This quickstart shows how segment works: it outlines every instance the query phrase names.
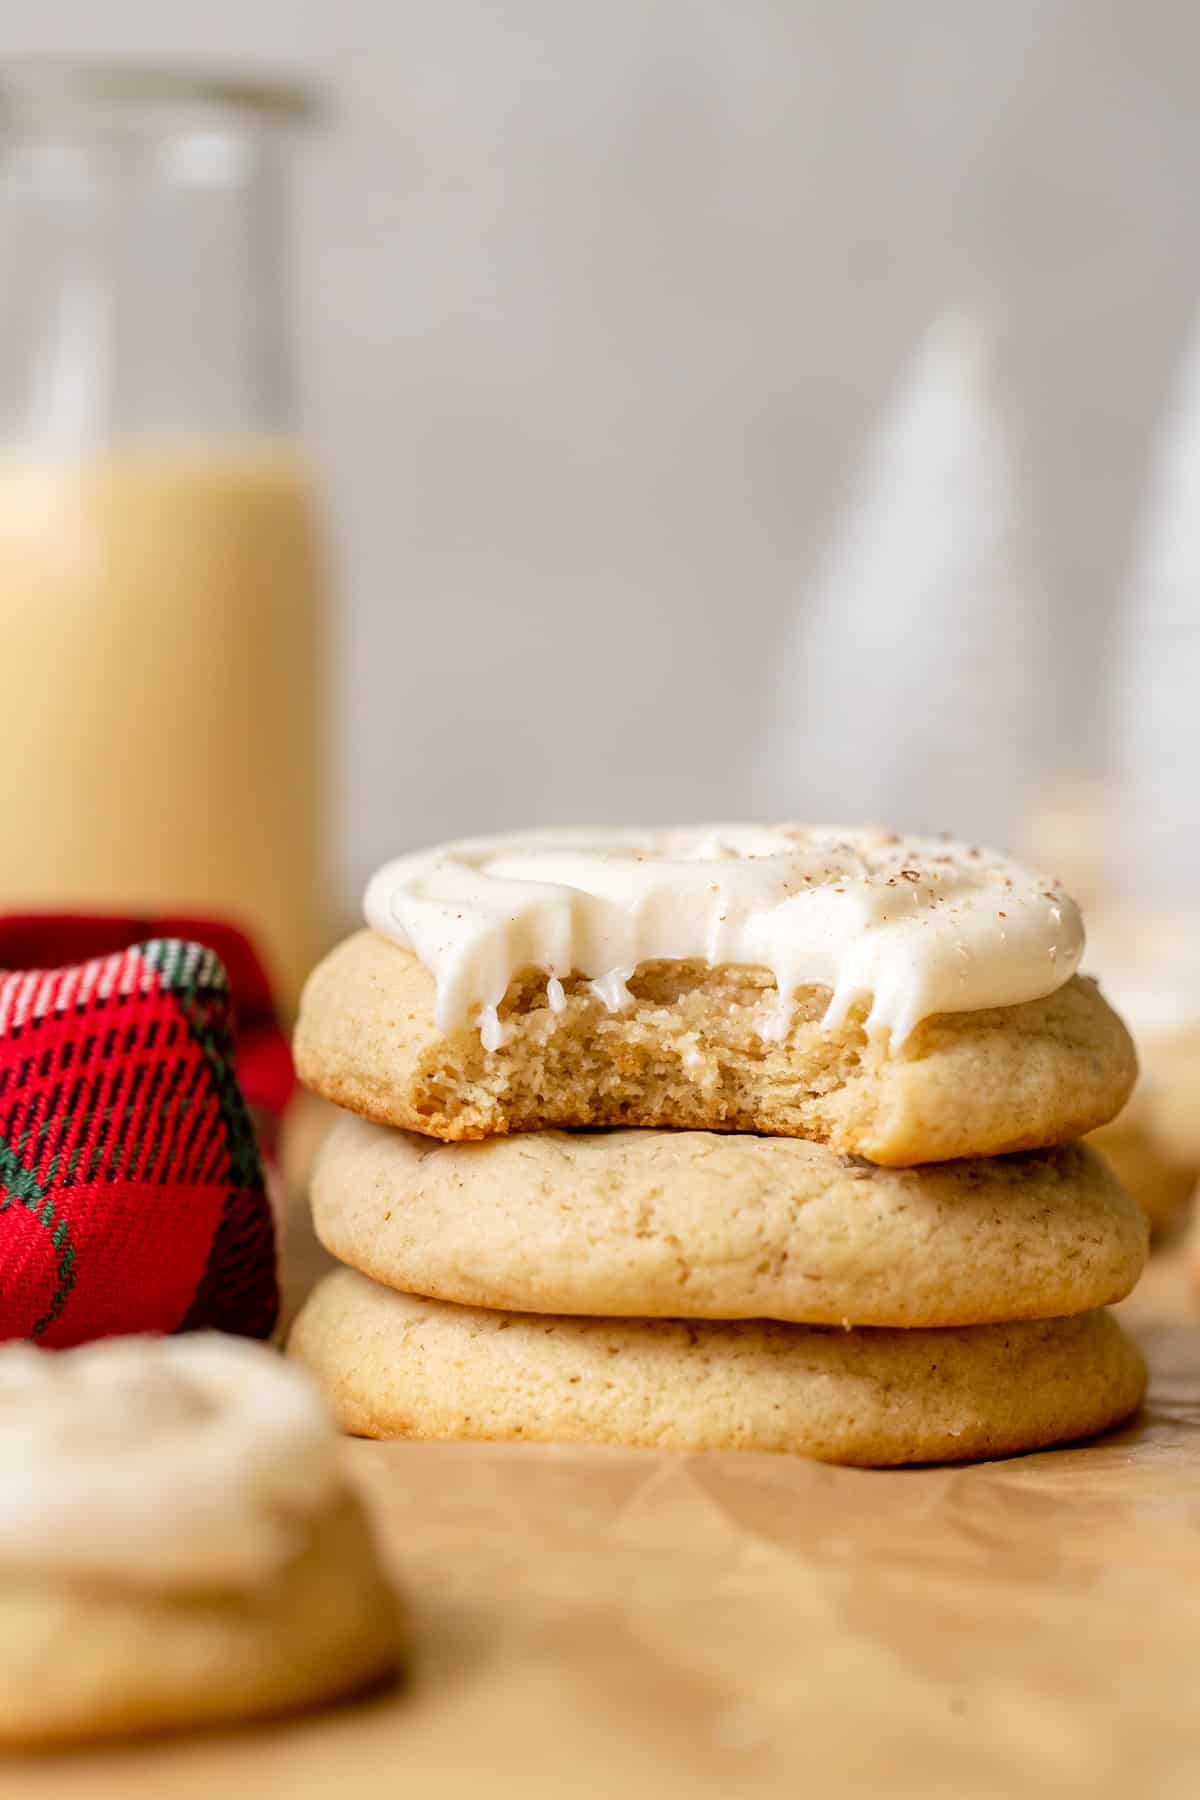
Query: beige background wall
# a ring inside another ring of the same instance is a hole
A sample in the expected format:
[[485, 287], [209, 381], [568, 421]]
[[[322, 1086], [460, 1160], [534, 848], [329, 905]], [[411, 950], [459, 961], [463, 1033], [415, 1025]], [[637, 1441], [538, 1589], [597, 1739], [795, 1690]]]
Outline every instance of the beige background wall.
[[[303, 160], [295, 238], [307, 410], [330, 492], [339, 591], [340, 861], [348, 893], [382, 856], [425, 837], [532, 819], [759, 813], [765, 690], [861, 442], [915, 339], [944, 305], [967, 297], [995, 320], [1004, 395], [1023, 461], [1057, 697], [1048, 733], [1062, 759], [1087, 763], [1101, 756], [1106, 646], [1146, 479], [1148, 442], [1192, 318], [1200, 259], [1200, 11], [1187, 0], [919, 0], [863, 6], [826, 0], [346, 0], [42, 1], [0, 12], [0, 50], [127, 52], [295, 67], [329, 85], [338, 118]], [[846, 813], [872, 810], [861, 773], [837, 788], [837, 746], [802, 745], [778, 777], [796, 812], [805, 811], [806, 758], [824, 756]], [[846, 726], [887, 675], [864, 646], [864, 693], [847, 697]], [[912, 793], [912, 822], [934, 824], [929, 793]]]

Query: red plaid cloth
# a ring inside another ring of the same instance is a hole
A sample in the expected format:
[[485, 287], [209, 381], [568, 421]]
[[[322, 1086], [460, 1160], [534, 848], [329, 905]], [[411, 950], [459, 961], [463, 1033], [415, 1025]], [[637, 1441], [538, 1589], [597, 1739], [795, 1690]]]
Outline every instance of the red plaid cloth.
[[[252, 947], [234, 928], [198, 921], [24, 917], [0, 918], [0, 1280], [0, 1338], [22, 1337], [56, 1348], [111, 1334], [215, 1328], [250, 1336], [269, 1336], [278, 1310], [274, 1229], [247, 1098], [264, 1118], [278, 1117], [293, 1083], [288, 1047], [275, 1020], [268, 983]], [[235, 995], [241, 1016], [234, 1042]]]

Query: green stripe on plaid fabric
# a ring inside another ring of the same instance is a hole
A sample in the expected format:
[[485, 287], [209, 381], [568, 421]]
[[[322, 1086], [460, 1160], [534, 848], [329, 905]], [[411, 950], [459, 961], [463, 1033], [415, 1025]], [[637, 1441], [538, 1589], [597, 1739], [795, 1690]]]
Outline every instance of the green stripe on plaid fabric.
[[212, 1078], [228, 1152], [230, 1186], [254, 1188], [260, 1178], [258, 1148], [250, 1118], [233, 1069], [233, 1044], [228, 1026], [229, 990], [225, 969], [214, 953], [199, 944], [167, 939], [150, 939], [136, 947], [143, 961], [158, 973], [162, 986], [177, 1003], [193, 1037], [204, 1056]]
[[39, 1337], [59, 1315], [75, 1282], [75, 1250], [70, 1240], [67, 1218], [56, 1212], [54, 1202], [7, 1141], [0, 1136], [0, 1185], [6, 1191], [0, 1194], [0, 1214], [15, 1200], [37, 1218], [42, 1227], [51, 1234], [51, 1241], [57, 1254], [57, 1285], [47, 1310], [31, 1329], [31, 1339]]

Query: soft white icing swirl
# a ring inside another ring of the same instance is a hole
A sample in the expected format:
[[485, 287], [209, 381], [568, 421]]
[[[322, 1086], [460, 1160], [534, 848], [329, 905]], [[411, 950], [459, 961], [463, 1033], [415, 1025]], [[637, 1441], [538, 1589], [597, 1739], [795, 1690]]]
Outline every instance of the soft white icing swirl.
[[278, 1354], [242, 1340], [213, 1333], [166, 1338], [114, 1338], [59, 1353], [14, 1343], [0, 1350], [0, 1568], [114, 1580], [156, 1587], [240, 1588], [266, 1578], [301, 1546], [309, 1519], [333, 1497], [339, 1484], [335, 1431], [311, 1381]]
[[[783, 1034], [796, 990], [816, 985], [832, 991], [823, 1023], [838, 1026], [857, 999], [869, 999], [869, 1027], [898, 1045], [928, 1015], [1012, 1004], [1045, 996], [1066, 982], [1078, 967], [1085, 940], [1078, 908], [1057, 886], [999, 855], [941, 838], [903, 837], [877, 831], [743, 825], [651, 830], [566, 829], [462, 841], [388, 863], [372, 878], [364, 908], [372, 928], [411, 949], [436, 978], [436, 1022], [448, 1032], [478, 1015], [485, 1046], [494, 1050], [504, 1039], [496, 1010], [514, 976], [523, 969], [540, 969], [555, 981], [573, 973], [589, 977], [611, 1011], [628, 1002], [624, 982], [641, 962], [660, 959], [760, 966], [772, 971], [779, 994], [764, 1033]], [[561, 989], [550, 986], [550, 1005], [561, 1006]]]

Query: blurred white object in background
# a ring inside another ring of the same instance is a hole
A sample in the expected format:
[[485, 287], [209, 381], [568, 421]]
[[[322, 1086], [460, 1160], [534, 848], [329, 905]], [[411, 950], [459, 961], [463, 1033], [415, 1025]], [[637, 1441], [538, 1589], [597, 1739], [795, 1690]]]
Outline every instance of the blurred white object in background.
[[1142, 1075], [1130, 1106], [1102, 1141], [1127, 1183], [1136, 1171], [1120, 1162], [1121, 1137], [1141, 1147], [1142, 1166], [1154, 1169], [1154, 1186], [1140, 1193], [1152, 1217], [1170, 1219], [1170, 1195], [1200, 1169], [1200, 810], [1195, 797], [1200, 770], [1200, 350], [1200, 328], [1193, 328], [1160, 428], [1132, 571], [1117, 619], [1113, 657], [1111, 735], [1114, 787], [1107, 873], [1112, 900], [1089, 918], [1085, 968], [1096, 975], [1136, 1036]]
[[1106, 996], [1132, 1030], [1140, 1050], [1194, 1029], [1200, 1024], [1200, 934], [1194, 914], [1149, 911], [1137, 905], [1112, 904], [1095, 909], [1086, 920], [1087, 942], [1081, 970], [1099, 977]]
[[1113, 739], [1119, 807], [1112, 886], [1131, 900], [1181, 906], [1200, 915], [1200, 512], [1200, 325], [1196, 326], [1182, 361], [1153, 462], [1138, 552], [1119, 618], [1114, 669]]
[[1010, 847], [1027, 865], [1061, 881], [1086, 914], [1090, 947], [1093, 910], [1111, 899], [1108, 880], [1113, 821], [1111, 784], [1100, 776], [1050, 768], [1037, 783], [1024, 816], [1015, 825]]
[[978, 316], [953, 308], [939, 317], [920, 344], [869, 444], [811, 590], [800, 594], [790, 649], [781, 661], [775, 728], [768, 734], [766, 786], [777, 811], [811, 818], [877, 819], [901, 827], [952, 831], [1003, 843], [1028, 796], [1053, 698], [1045, 609], [1029, 553], [1014, 459], [997, 399], [994, 340]]

